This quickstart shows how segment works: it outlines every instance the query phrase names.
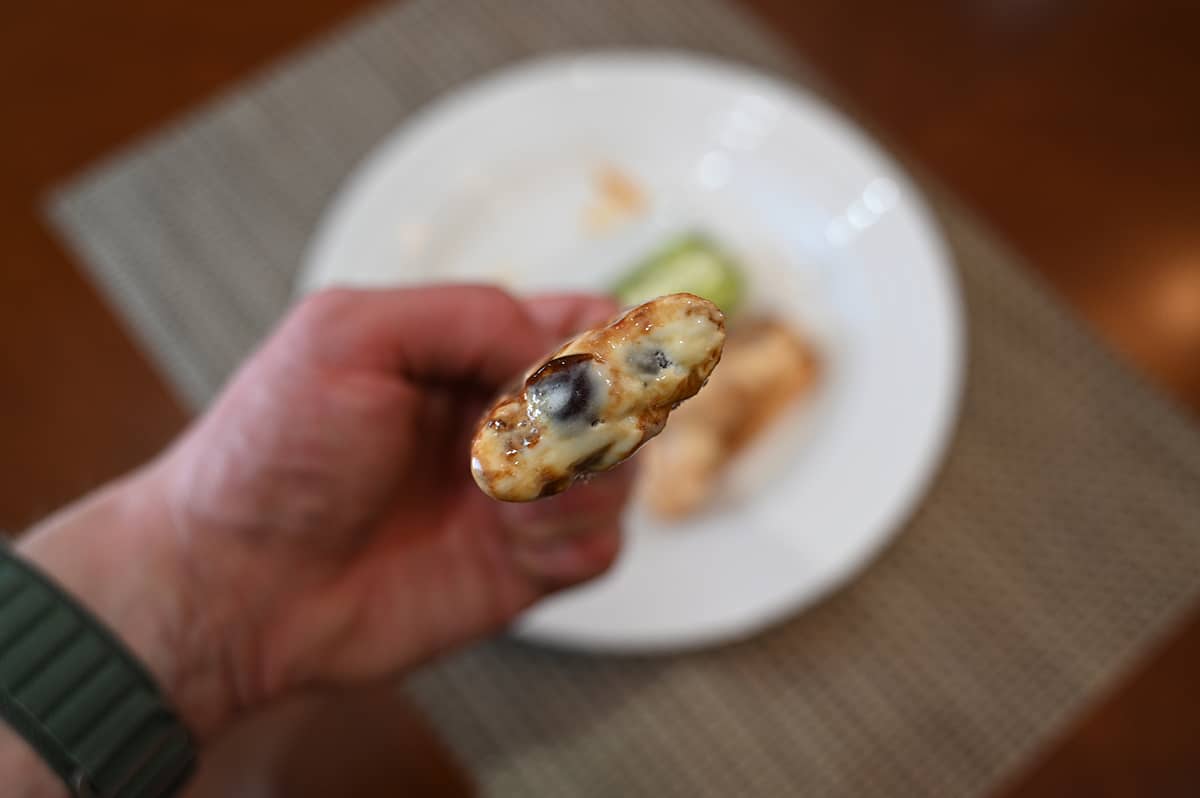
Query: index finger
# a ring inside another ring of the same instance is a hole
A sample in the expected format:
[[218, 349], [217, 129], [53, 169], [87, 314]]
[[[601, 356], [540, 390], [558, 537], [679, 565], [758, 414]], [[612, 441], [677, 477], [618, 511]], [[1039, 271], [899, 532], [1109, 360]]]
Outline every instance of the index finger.
[[311, 296], [297, 313], [298, 323], [321, 358], [334, 365], [351, 365], [395, 372], [417, 382], [474, 382], [486, 387], [501, 386], [544, 354], [548, 339], [524, 304], [498, 287], [477, 285], [444, 285], [388, 289], [330, 289]]
[[525, 307], [544, 332], [554, 339], [552, 345], [567, 337], [608, 321], [616, 313], [618, 306], [615, 300], [603, 294], [571, 293], [537, 295], [524, 300]]

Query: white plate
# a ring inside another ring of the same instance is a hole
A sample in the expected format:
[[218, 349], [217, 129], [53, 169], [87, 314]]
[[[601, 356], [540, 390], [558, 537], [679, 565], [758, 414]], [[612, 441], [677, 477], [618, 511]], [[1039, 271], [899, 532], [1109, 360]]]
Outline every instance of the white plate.
[[[628, 547], [615, 569], [602, 579], [544, 602], [519, 620], [517, 633], [538, 641], [594, 650], [658, 651], [700, 646], [747, 635], [815, 601], [859, 570], [899, 528], [925, 489], [952, 432], [961, 383], [963, 335], [955, 280], [925, 204], [903, 172], [853, 125], [801, 90], [740, 67], [670, 53], [606, 53], [553, 58], [519, 66], [459, 90], [431, 107], [386, 140], [354, 174], [327, 214], [310, 252], [302, 289], [335, 284], [375, 285], [452, 280], [496, 280], [520, 291], [562, 288], [600, 289], [676, 231], [701, 228], [725, 244], [751, 271], [754, 303], [784, 313], [816, 337], [827, 366], [819, 396], [741, 459], [712, 514], [674, 527], [654, 522], [637, 504], [628, 512]], [[632, 176], [651, 200], [650, 211], [600, 236], [582, 222], [596, 170], [607, 163]]]

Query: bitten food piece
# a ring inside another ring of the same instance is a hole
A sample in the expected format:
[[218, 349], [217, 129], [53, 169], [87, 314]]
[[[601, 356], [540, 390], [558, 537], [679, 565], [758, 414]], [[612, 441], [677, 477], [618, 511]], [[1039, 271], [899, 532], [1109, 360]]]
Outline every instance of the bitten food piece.
[[500, 398], [483, 419], [473, 441], [471, 467], [475, 481], [486, 494], [502, 501], [529, 501], [562, 492], [579, 476], [612, 468], [661, 431], [671, 410], [700, 390], [720, 358], [725, 336], [723, 314], [711, 302], [690, 294], [670, 294], [639, 305], [605, 327], [586, 332], [571, 340], [530, 372], [518, 390]]

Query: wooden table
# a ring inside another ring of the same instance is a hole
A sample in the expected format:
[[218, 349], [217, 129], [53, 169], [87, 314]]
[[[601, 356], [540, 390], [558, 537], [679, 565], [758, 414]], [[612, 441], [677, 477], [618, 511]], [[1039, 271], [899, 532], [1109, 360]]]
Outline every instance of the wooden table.
[[[1192, 412], [1200, 415], [1200, 48], [1200, 3], [1139, 0], [929, 0], [921, 4], [880, 0], [744, 0], [793, 43], [895, 147], [949, 186], [1013, 246], [1115, 349]], [[8, 7], [0, 33], [0, 94], [7, 109], [0, 135], [5, 254], [0, 279], [0, 436], [7, 466], [0, 488], [0, 528], [19, 529], [47, 511], [149, 457], [182, 428], [186, 415], [43, 223], [37, 206], [50, 186], [362, 8], [365, 0], [108, 0], [103, 3], [44, 0]], [[1200, 612], [1006, 790], [1004, 796], [1195, 795], [1200, 787]], [[368, 794], [415, 775], [388, 751], [419, 749], [421, 761], [439, 763], [425, 775], [447, 795], [463, 792], [444, 754], [412, 713], [360, 698], [336, 709], [316, 699], [276, 713], [272, 767], [293, 773], [309, 759], [335, 761], [364, 774], [350, 794]], [[356, 755], [340, 754], [320, 728], [347, 726], [350, 711], [375, 740]], [[224, 773], [206, 773], [206, 793], [220, 794], [229, 777], [252, 766], [231, 754]]]

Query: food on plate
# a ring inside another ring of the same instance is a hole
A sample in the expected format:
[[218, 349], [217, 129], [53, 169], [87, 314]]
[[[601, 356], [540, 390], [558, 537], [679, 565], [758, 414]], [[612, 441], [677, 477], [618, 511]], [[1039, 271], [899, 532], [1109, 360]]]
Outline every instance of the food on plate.
[[614, 166], [606, 165], [596, 170], [593, 179], [596, 195], [584, 209], [584, 226], [589, 232], [598, 233], [606, 232], [622, 222], [637, 216], [644, 211], [647, 203], [645, 195], [637, 183], [626, 173]]
[[532, 370], [515, 390], [501, 397], [482, 420], [471, 446], [471, 470], [477, 484], [488, 496], [505, 501], [528, 501], [559, 493], [584, 474], [611, 469], [662, 430], [671, 411], [700, 390], [721, 358], [725, 338], [724, 315], [712, 302], [692, 294], [674, 293], [640, 304], [604, 327], [585, 332], [569, 341]]
[[734, 317], [744, 301], [747, 281], [739, 264], [707, 236], [692, 232], [668, 243], [636, 267], [616, 285], [614, 292], [624, 302], [643, 301], [658, 294], [685, 291], [707, 298], [719, 306], [731, 320], [721, 368], [700, 395], [676, 411], [671, 426], [645, 454], [639, 488], [649, 509], [657, 515], [678, 520], [703, 509], [720, 490], [721, 478], [737, 454], [818, 383], [819, 361], [811, 344], [792, 327], [776, 318], [759, 315], [748, 318]]
[[744, 291], [744, 280], [737, 264], [710, 239], [698, 233], [689, 233], [667, 244], [636, 267], [616, 285], [614, 292], [619, 300], [626, 304], [644, 302], [656, 296], [677, 292], [687, 292], [709, 299], [727, 314], [733, 314], [741, 302]]
[[723, 470], [735, 454], [764, 430], [779, 414], [814, 386], [819, 372], [818, 360], [811, 346], [784, 323], [767, 319], [746, 319], [731, 327], [722, 359], [722, 366], [702, 393], [675, 412], [670, 428], [645, 452], [639, 486], [650, 509], [660, 516], [677, 519], [698, 511], [715, 493]]

